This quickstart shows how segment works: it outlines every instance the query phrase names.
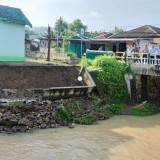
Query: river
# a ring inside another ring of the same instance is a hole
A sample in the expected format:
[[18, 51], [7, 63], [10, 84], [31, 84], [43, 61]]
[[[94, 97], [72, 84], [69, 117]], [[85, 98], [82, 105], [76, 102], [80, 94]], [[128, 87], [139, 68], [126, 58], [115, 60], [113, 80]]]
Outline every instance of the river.
[[95, 125], [87, 126], [78, 125], [73, 129], [66, 128], [62, 128], [42, 130], [38, 130], [33, 133], [28, 133], [9, 135], [0, 135], [0, 160], [160, 160], [160, 115], [154, 115], [156, 116], [145, 117], [123, 116], [115, 116], [108, 120], [99, 122]]

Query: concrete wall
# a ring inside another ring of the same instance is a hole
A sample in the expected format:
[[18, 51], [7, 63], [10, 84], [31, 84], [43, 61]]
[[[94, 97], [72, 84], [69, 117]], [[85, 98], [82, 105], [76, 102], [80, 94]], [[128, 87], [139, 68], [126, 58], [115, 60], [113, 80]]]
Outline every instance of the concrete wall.
[[7, 58], [8, 56], [8, 60], [12, 57], [14, 60], [14, 57], [24, 57], [25, 53], [25, 26], [11, 23], [7, 23], [7, 22], [0, 21], [0, 61]]
[[160, 102], [160, 98], [159, 100], [160, 94], [160, 77], [158, 76], [154, 76], [140, 75], [136, 75], [136, 97], [138, 102], [146, 101], [147, 100]]

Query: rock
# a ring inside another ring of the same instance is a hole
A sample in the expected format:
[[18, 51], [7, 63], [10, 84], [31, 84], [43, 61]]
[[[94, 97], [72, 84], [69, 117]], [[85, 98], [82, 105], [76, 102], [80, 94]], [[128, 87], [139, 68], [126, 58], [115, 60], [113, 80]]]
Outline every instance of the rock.
[[50, 121], [51, 120], [47, 117], [44, 119], [46, 123], [49, 123]]
[[75, 127], [75, 123], [68, 123], [68, 127], [70, 128], [74, 128]]
[[4, 116], [2, 115], [4, 114], [0, 112], [0, 117]]
[[26, 126], [26, 130], [30, 130], [31, 128], [28, 126]]
[[37, 115], [38, 119], [41, 115], [39, 112]]
[[7, 132], [10, 130], [6, 127], [5, 126], [3, 130]]
[[3, 120], [0, 116], [0, 125]]
[[10, 121], [12, 125], [17, 125], [18, 124], [18, 120], [16, 119], [11, 119]]
[[51, 116], [54, 117], [55, 117], [56, 113], [54, 112], [52, 112]]
[[51, 128], [55, 128], [55, 124], [51, 124], [50, 126]]
[[4, 126], [0, 126], [0, 132], [2, 132], [3, 131], [5, 127]]
[[43, 123], [43, 124], [40, 125], [40, 128], [45, 129], [47, 125]]
[[49, 105], [53, 104], [52, 103], [52, 101], [46, 100], [45, 102]]
[[67, 121], [63, 121], [63, 126], [68, 126], [68, 122]]
[[42, 112], [41, 115], [42, 116], [46, 115], [46, 112]]
[[16, 126], [13, 126], [11, 130], [12, 132], [16, 132], [20, 129]]
[[31, 121], [27, 120], [29, 119], [24, 118], [22, 119], [20, 119], [18, 123], [20, 125], [30, 126], [31, 125]]
[[56, 124], [55, 120], [50, 120], [51, 125], [52, 124]]
[[41, 117], [39, 120], [38, 118], [37, 122], [36, 120], [37, 124], [42, 124], [43, 121]]

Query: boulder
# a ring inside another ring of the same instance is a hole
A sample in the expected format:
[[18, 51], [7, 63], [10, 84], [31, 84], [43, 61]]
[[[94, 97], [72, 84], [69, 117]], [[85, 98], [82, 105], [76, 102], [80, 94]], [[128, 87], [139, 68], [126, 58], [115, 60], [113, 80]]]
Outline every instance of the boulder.
[[23, 118], [19, 120], [18, 124], [21, 125], [30, 126], [31, 125], [31, 121], [27, 120], [29, 119]]
[[44, 129], [48, 126], [44, 123], [40, 125], [41, 130], [42, 129]]
[[3, 115], [4, 114], [0, 112], [0, 119]]

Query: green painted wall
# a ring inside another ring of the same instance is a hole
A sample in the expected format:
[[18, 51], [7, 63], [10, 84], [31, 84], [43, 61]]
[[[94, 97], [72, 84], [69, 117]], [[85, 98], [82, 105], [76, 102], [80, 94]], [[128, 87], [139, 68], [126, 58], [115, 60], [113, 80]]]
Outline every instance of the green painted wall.
[[[75, 43], [71, 42], [70, 47], [70, 51], [74, 52], [75, 53], [76, 53], [78, 58], [81, 58], [81, 44], [79, 43]], [[83, 43], [82, 48], [82, 53], [86, 52], [86, 44]]]
[[0, 61], [12, 61], [25, 60], [25, 26], [17, 24], [9, 23], [4, 21], [0, 21]]
[[99, 51], [91, 50], [87, 50], [86, 53], [86, 58], [90, 59], [94, 59], [95, 57], [105, 55], [109, 56], [113, 56], [116, 54], [114, 52], [110, 51]]
[[22, 56], [0, 56], [0, 62], [21, 62], [26, 61], [26, 57]]

